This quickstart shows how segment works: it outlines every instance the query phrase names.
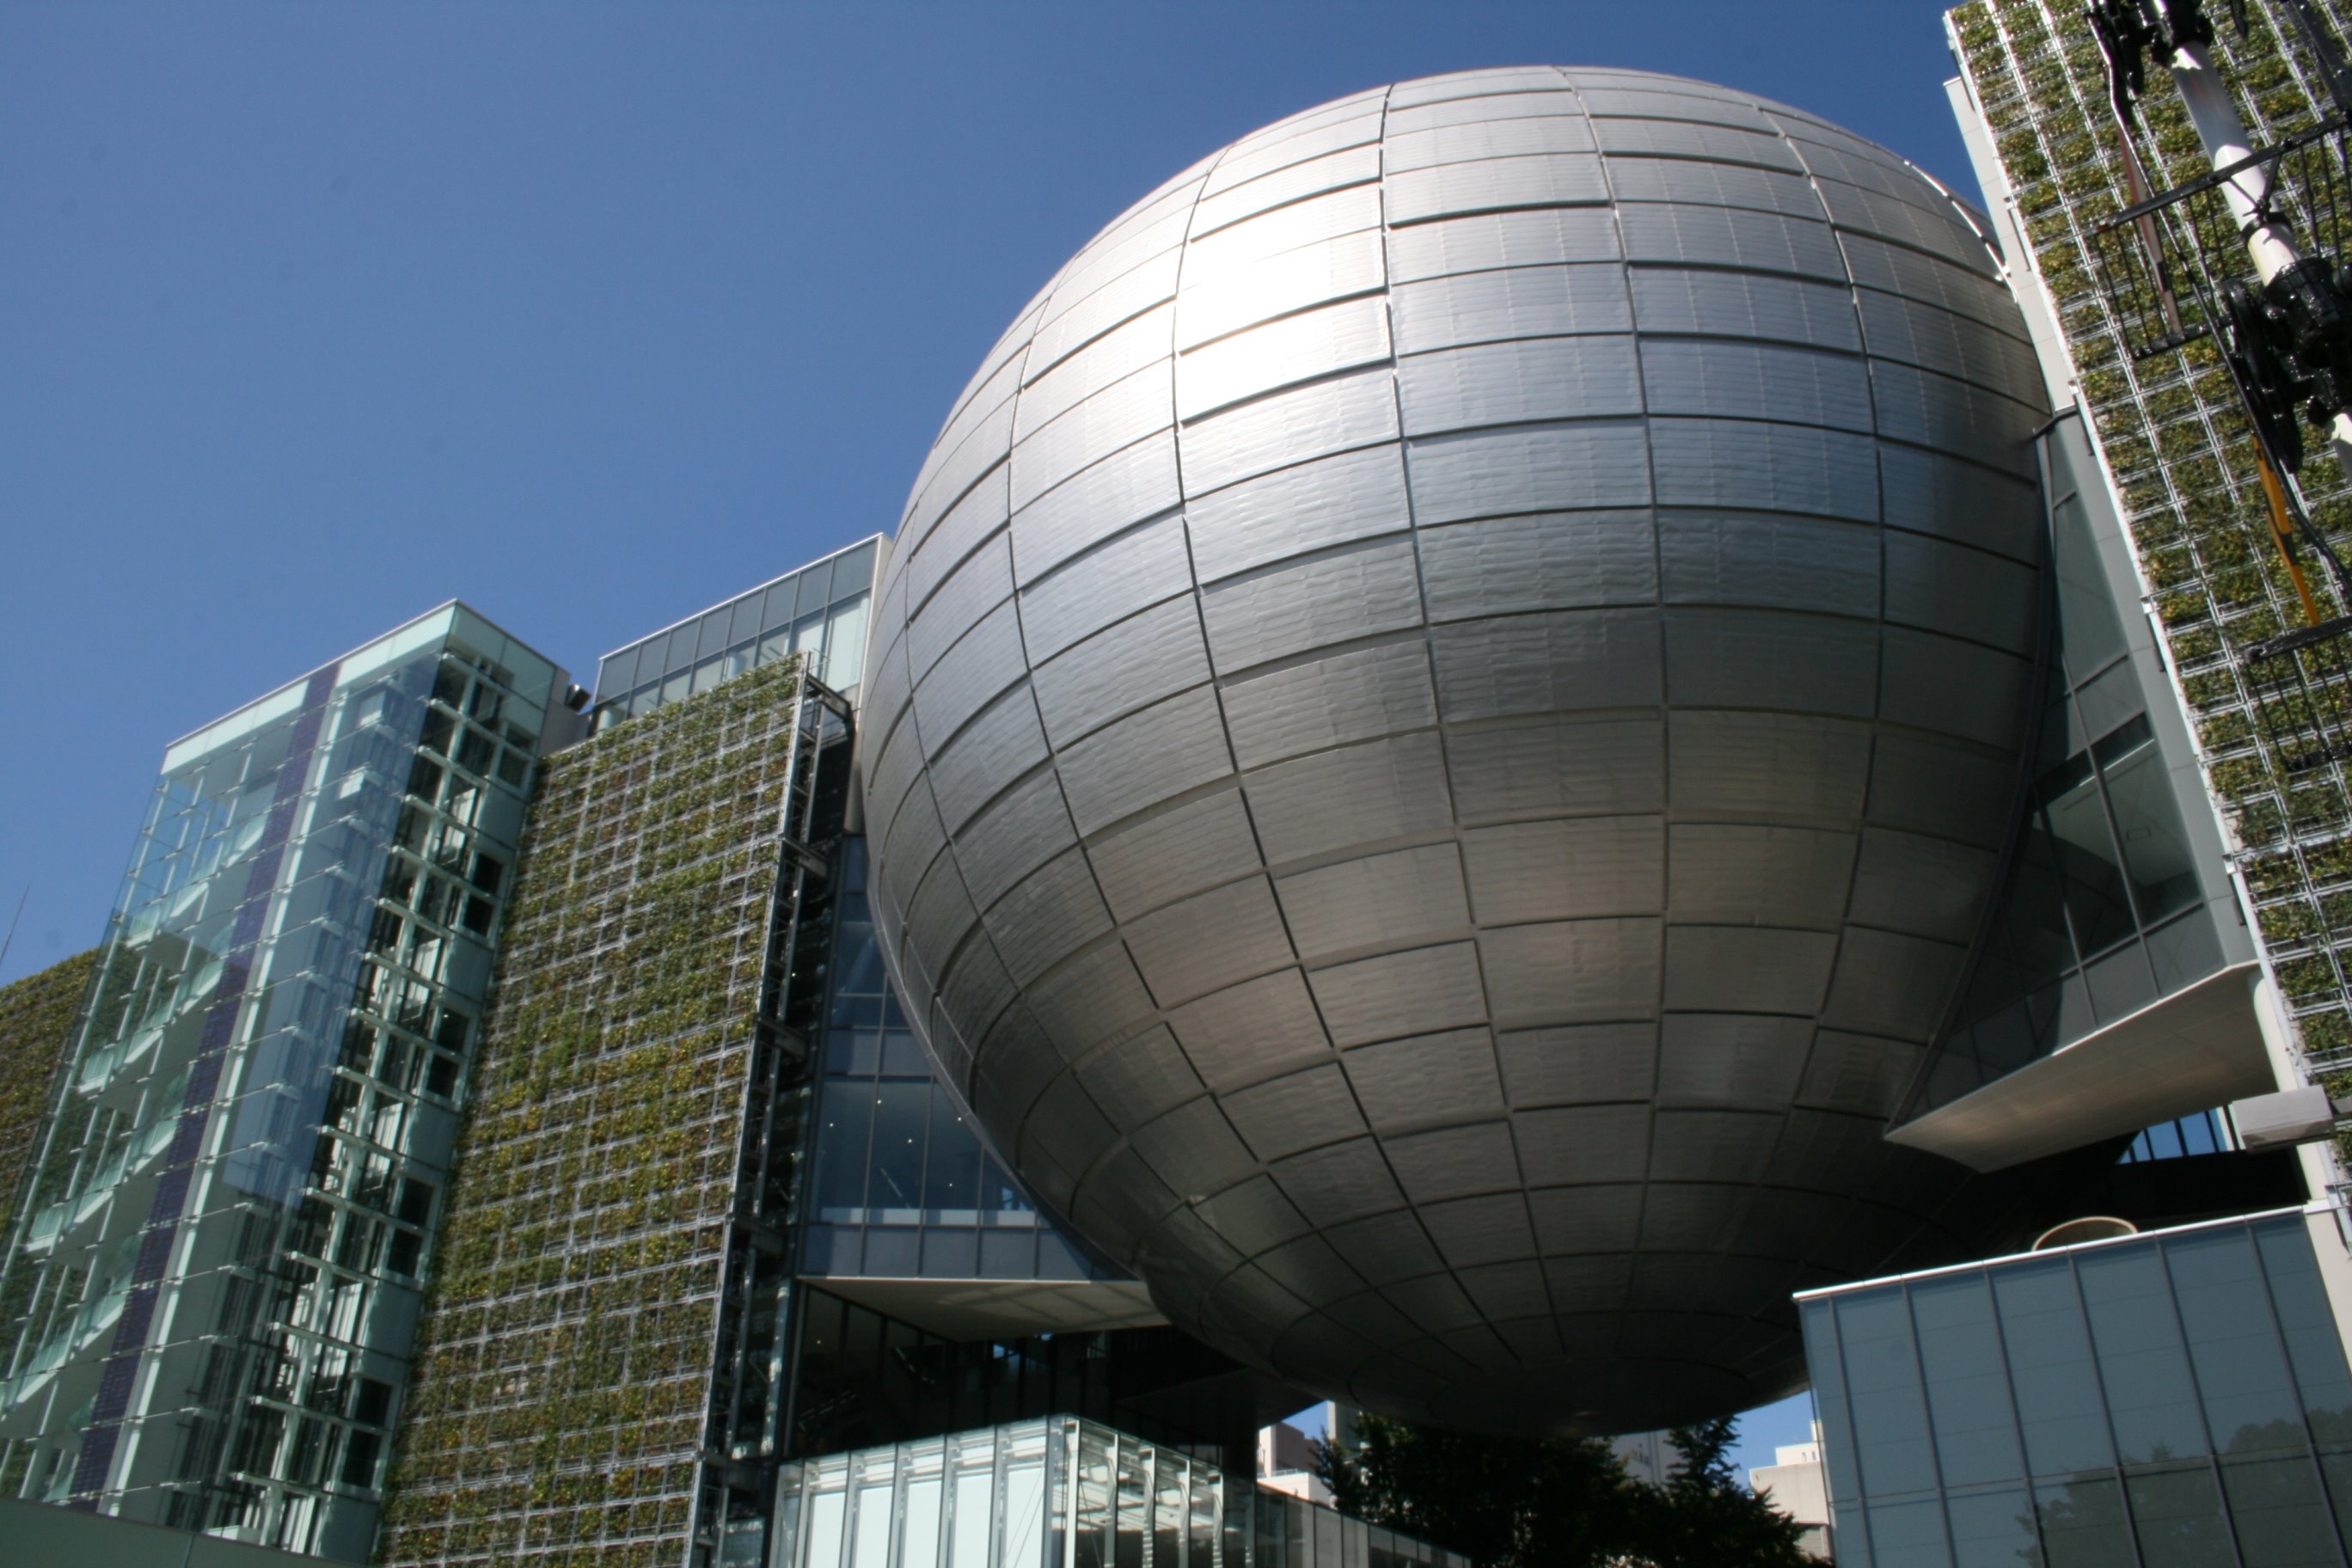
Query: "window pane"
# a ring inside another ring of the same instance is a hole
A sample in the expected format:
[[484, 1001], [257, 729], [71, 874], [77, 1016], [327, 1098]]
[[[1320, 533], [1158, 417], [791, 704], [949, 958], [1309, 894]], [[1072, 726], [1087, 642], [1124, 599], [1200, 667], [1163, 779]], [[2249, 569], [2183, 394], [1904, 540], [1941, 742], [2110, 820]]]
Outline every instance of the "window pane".
[[[2069, 495], [2052, 509], [2053, 552], [2060, 584], [2058, 595], [2061, 641], [2064, 664], [2077, 686], [2121, 657], [2126, 649], [2123, 626], [2097, 554], [2086, 510], [2078, 496]], [[2061, 490], [2072, 488], [2072, 475], [2060, 476], [2064, 459], [2057, 456], [2058, 443], [2053, 442], [2053, 482]]]
[[731, 646], [754, 640], [758, 635], [764, 595], [753, 592], [739, 599], [730, 605], [727, 641]]
[[1937, 1500], [1933, 1499], [1896, 1503], [1871, 1503], [1866, 1510], [1872, 1550], [1877, 1563], [1889, 1565], [1941, 1564], [1947, 1560], [1942, 1510]]
[[931, 1089], [929, 1134], [924, 1205], [931, 1221], [952, 1223], [976, 1223], [982, 1155], [976, 1133], [962, 1121], [945, 1087], [933, 1083]]
[[940, 1557], [940, 1538], [942, 1479], [931, 1476], [911, 1480], [907, 1488], [902, 1541], [901, 1568], [936, 1568]]
[[2215, 1449], [2223, 1453], [2258, 1453], [2307, 1446], [2300, 1409], [2248, 1233], [2233, 1228], [2180, 1237], [2162, 1243]]
[[705, 614], [699, 620], [696, 658], [699, 660], [709, 659], [721, 653], [728, 644], [730, 618], [730, 610], [722, 607]]
[[823, 610], [830, 599], [830, 587], [834, 564], [828, 561], [805, 569], [799, 574], [795, 617], [804, 617]]
[[2210, 1468], [2201, 1465], [2192, 1468], [2126, 1477], [2126, 1487], [2144, 1562], [2150, 1568], [2202, 1568], [2231, 1560], [2227, 1527]]
[[828, 1084], [824, 1091], [817, 1155], [817, 1197], [820, 1219], [853, 1223], [862, 1220], [873, 1098], [871, 1090], [860, 1084]]
[[2137, 1247], [2086, 1254], [2076, 1261], [2120, 1459], [2126, 1465], [2201, 1456], [2206, 1452], [2202, 1425], [2161, 1260], [2152, 1248]]
[[2079, 752], [2044, 777], [2040, 787], [2052, 843], [2056, 854], [2067, 908], [2073, 916], [2076, 936], [2086, 957], [2133, 934], [2134, 923], [2124, 879], [2090, 758]]
[[830, 585], [831, 598], [837, 601], [869, 590], [874, 570], [876, 545], [869, 542], [837, 557], [834, 563]]
[[2352, 1437], [2352, 1381], [2304, 1219], [2299, 1215], [2264, 1222], [2254, 1227], [2255, 1240], [2287, 1346], [2289, 1358], [2313, 1435], [2325, 1446]]
[[2108, 1479], [2082, 1480], [2066, 1484], [2043, 1484], [2035, 1488], [2036, 1510], [2047, 1556], [2047, 1568], [2137, 1568], [2137, 1562], [2125, 1517], [2118, 1482]]
[[2090, 1349], [2069, 1262], [2060, 1258], [2047, 1262], [2011, 1266], [1994, 1277], [1995, 1291], [2031, 1474], [2046, 1476], [2105, 1468], [2113, 1462], [2100, 1394], [2092, 1368]]
[[2222, 1468], [2223, 1486], [2245, 1568], [2300, 1568], [2338, 1564], [2343, 1561], [2321, 1493], [2312, 1458], [2307, 1453], [2251, 1461], [2225, 1461]]
[[2109, 801], [2142, 922], [2148, 925], [2197, 901], [2200, 891], [2192, 857], [2169, 780], [2146, 719], [2141, 716], [2099, 744], [2099, 753]]
[[788, 626], [793, 617], [797, 587], [797, 576], [789, 576], [769, 587], [765, 594], [761, 619], [762, 627], [769, 630]]
[[989, 1213], [1002, 1215], [1034, 1215], [1034, 1206], [1005, 1168], [992, 1156], [984, 1161], [982, 1179], [983, 1210]]
[[2018, 1564], [2032, 1562], [2036, 1541], [2032, 1506], [2022, 1488], [1950, 1498], [1947, 1502], [1955, 1568], [2017, 1568]]
[[1904, 1296], [1899, 1288], [1838, 1300], [1837, 1310], [1864, 1494], [1869, 1498], [1931, 1489], [1937, 1485], [1918, 1374], [1917, 1354]]
[[1833, 1305], [1825, 1300], [1804, 1302], [1800, 1308], [1808, 1364], [1823, 1432], [1823, 1449], [1829, 1491], [1833, 1498], [1851, 1504], [1859, 1498], [1859, 1485], [1853, 1469], [1854, 1445], [1850, 1425], [1850, 1404], [1845, 1394]]
[[834, 608], [829, 616], [830, 628], [825, 672], [821, 679], [837, 689], [856, 685], [861, 679], [870, 600], [864, 595]]
[[923, 1146], [932, 1084], [894, 1082], [880, 1084], [876, 1091], [872, 1171], [868, 1198], [871, 1206], [877, 1209], [916, 1210], [921, 1205]]
[[1919, 1283], [1909, 1289], [1943, 1484], [1954, 1488], [2021, 1478], [2024, 1472], [1989, 1287], [1982, 1277], [1972, 1275]]
[[825, 617], [821, 614], [806, 616], [795, 623], [793, 628], [793, 650], [809, 658], [812, 668], [817, 668], [816, 661], [822, 654]]

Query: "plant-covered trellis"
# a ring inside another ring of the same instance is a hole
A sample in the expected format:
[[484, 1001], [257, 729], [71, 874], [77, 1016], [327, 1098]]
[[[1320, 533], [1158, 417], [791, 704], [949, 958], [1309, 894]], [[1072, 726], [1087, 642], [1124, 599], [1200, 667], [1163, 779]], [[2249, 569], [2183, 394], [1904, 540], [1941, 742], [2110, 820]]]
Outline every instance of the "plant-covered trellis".
[[76, 1013], [81, 1005], [99, 952], [90, 949], [0, 989], [0, 1235], [5, 1235], [17, 1186], [37, 1128], [47, 1110], [50, 1086], [68, 1043]]
[[760, 999], [766, 925], [776, 886], [778, 816], [800, 688], [798, 660], [782, 660], [614, 728], [543, 763], [504, 937], [502, 961], [441, 1238], [377, 1555], [383, 1563], [592, 1563], [610, 1568], [685, 1563], [711, 1388], [713, 1337]]
[[[2295, 586], [2271, 545], [2253, 437], [2213, 336], [2135, 360], [2114, 298], [2102, 284], [2094, 231], [2133, 201], [2120, 150], [2104, 58], [2075, 0], [1976, 0], [1948, 18], [1972, 91], [1988, 117], [2032, 252], [2030, 260], [2056, 310], [2096, 439], [2114, 475], [2168, 651], [2189, 706], [2208, 776], [2237, 837], [2237, 857], [2284, 996], [2314, 1068], [2326, 1072], [2352, 1064], [2352, 801], [2342, 761], [2299, 769], [2255, 720], [2246, 662], [2256, 643], [2304, 623]], [[2320, 121], [2327, 94], [2297, 34], [2266, 0], [2249, 0], [2244, 36], [2226, 22], [2217, 27], [2216, 61], [2257, 144], [2272, 145]], [[2179, 93], [2158, 69], [2138, 108], [2147, 133], [2136, 141], [2151, 186], [2180, 185], [2210, 170]], [[2352, 519], [2352, 496], [2332, 452], [2317, 440], [2300, 475], [2314, 521], [2341, 553]], [[2333, 0], [2325, 6], [2341, 34], [2347, 7]]]

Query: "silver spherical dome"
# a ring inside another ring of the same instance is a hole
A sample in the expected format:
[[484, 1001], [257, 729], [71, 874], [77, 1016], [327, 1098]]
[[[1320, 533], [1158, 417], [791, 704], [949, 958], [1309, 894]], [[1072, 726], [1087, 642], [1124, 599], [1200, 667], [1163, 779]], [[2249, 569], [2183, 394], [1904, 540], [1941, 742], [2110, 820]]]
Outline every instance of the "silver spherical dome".
[[1138, 1270], [1174, 1321], [1303, 1387], [1391, 1413], [1497, 1430], [1624, 1430], [1745, 1407], [1802, 1383], [1790, 1291], [1935, 1255], [1968, 1220], [1966, 1173], [1879, 1137], [1956, 985], [2011, 817], [2040, 605], [2031, 444], [2043, 397], [2022, 324], [1982, 237], [1951, 197], [1899, 158], [1810, 116], [1726, 89], [1640, 72], [1532, 68], [1418, 79], [1317, 108], [1232, 144], [1146, 197], [1068, 262], [988, 354], [915, 482], [873, 627], [861, 739], [876, 913], [908, 1005], [1001, 1151], [1087, 1239]]

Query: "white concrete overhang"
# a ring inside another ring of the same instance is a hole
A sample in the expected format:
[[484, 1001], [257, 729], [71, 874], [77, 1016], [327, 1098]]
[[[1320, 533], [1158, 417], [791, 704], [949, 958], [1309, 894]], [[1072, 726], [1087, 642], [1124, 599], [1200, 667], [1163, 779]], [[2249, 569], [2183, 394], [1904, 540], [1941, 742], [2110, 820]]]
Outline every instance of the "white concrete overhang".
[[1156, 1310], [1142, 1282], [1128, 1280], [1072, 1281], [844, 1278], [822, 1277], [808, 1279], [814, 1286], [948, 1340], [967, 1343], [1045, 1333], [1068, 1333], [1161, 1326], [1169, 1321]]
[[2207, 1110], [2277, 1088], [2255, 1007], [2253, 989], [2261, 975], [2258, 963], [2236, 964], [2114, 1022], [1948, 1104], [1893, 1128], [1885, 1135], [1890, 1142], [1948, 1157], [1980, 1172], [1992, 1172]]

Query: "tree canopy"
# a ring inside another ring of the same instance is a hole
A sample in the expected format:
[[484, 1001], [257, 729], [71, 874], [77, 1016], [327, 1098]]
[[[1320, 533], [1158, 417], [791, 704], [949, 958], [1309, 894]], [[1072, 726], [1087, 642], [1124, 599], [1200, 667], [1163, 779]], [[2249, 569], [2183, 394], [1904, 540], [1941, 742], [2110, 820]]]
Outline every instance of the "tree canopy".
[[1668, 1435], [1683, 1461], [1663, 1486], [1633, 1480], [1603, 1438], [1526, 1440], [1476, 1436], [1409, 1425], [1368, 1415], [1358, 1417], [1355, 1443], [1343, 1448], [1318, 1444], [1318, 1467], [1341, 1510], [1465, 1554], [1484, 1568], [1795, 1568], [1809, 1562], [1797, 1545], [1803, 1528], [1740, 1485], [1727, 1454], [1738, 1427], [1731, 1417], [1675, 1429]]

